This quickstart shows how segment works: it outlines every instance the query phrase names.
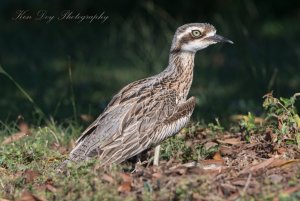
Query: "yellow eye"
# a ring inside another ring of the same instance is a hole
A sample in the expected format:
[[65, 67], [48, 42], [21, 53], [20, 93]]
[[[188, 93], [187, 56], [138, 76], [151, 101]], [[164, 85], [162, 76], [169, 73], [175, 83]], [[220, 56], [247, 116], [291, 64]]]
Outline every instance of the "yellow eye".
[[201, 32], [198, 30], [192, 30], [192, 36], [195, 37], [200, 37], [201, 36]]

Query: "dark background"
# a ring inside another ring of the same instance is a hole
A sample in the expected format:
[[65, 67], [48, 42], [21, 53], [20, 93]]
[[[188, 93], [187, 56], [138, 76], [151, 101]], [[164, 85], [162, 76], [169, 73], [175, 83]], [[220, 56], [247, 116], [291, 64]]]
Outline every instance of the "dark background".
[[[0, 4], [0, 64], [26, 91], [47, 116], [51, 116], [58, 121], [79, 117], [82, 114], [90, 114], [96, 117], [105, 107], [114, 94], [127, 84], [135, 80], [153, 75], [161, 71], [167, 66], [169, 50], [173, 34], [178, 26], [192, 22], [209, 22], [217, 28], [219, 34], [227, 37], [234, 41], [235, 45], [215, 45], [196, 54], [194, 80], [190, 94], [197, 97], [197, 106], [193, 118], [197, 120], [211, 121], [217, 117], [224, 119], [233, 114], [245, 114], [249, 111], [259, 116], [262, 112], [262, 96], [273, 89], [276, 96], [288, 97], [300, 91], [300, 0], [283, 1], [279, 0], [266, 1], [256, 0], [235, 0], [201, 1], [197, 0], [177, 1], [102, 1], [40, 1], [34, 0], [22, 1], [2, 0]], [[0, 121], [7, 122], [15, 120], [20, 113], [29, 121], [35, 121], [35, 108], [5, 75], [0, 74]], [[76, 23], [78, 21], [55, 21], [48, 23], [34, 20], [12, 21], [19, 9], [27, 10], [34, 16], [38, 10], [46, 10], [49, 14], [57, 16], [64, 10], [71, 10], [82, 15], [99, 14], [104, 11], [110, 17], [104, 24], [100, 21]], [[70, 83], [68, 68], [72, 69], [73, 84]], [[73, 87], [76, 106], [72, 105], [72, 88]]]

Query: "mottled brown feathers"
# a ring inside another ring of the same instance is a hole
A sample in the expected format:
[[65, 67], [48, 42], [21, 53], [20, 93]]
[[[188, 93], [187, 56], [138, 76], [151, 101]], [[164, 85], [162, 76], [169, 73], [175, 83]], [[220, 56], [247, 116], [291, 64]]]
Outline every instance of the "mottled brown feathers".
[[188, 24], [178, 28], [174, 37], [168, 66], [164, 71], [157, 75], [134, 82], [126, 86], [118, 93], [113, 98], [103, 113], [83, 132], [81, 137], [77, 141], [77, 145], [70, 154], [68, 161], [82, 161], [94, 156], [99, 156], [103, 164], [119, 163], [131, 157], [140, 153], [144, 150], [161, 143], [165, 139], [179, 132], [186, 124], [189, 120], [195, 106], [195, 97], [186, 100], [192, 83], [193, 77], [194, 58], [195, 52], [180, 51], [180, 47], [191, 40], [195, 40], [189, 32], [189, 28], [199, 27], [205, 36], [205, 31], [214, 31], [214, 26], [207, 24]]

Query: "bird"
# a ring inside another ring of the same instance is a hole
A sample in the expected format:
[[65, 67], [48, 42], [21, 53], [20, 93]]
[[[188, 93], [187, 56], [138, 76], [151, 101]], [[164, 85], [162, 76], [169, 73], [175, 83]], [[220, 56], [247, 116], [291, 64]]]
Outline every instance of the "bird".
[[195, 97], [187, 97], [193, 80], [194, 59], [196, 52], [216, 43], [224, 42], [234, 44], [231, 40], [217, 34], [214, 26], [208, 23], [189, 23], [178, 27], [174, 35], [169, 55], [169, 61], [167, 67], [159, 74], [130, 83], [118, 92], [109, 103], [103, 112], [81, 135], [76, 141], [76, 145], [71, 151], [68, 157], [61, 165], [64, 166], [70, 162], [77, 163], [88, 160], [94, 157], [98, 157], [101, 161], [101, 165], [118, 164], [150, 148], [157, 146], [166, 139], [178, 133], [188, 123], [190, 119], [196, 104]]

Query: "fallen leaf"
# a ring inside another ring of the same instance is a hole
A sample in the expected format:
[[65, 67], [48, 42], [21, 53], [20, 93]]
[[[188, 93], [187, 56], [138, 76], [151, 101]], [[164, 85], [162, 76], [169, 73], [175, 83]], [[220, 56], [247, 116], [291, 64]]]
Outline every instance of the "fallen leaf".
[[118, 192], [123, 193], [130, 192], [131, 190], [131, 182], [123, 182], [118, 188]]
[[199, 193], [194, 193], [192, 194], [193, 198], [192, 200], [196, 201], [200, 201], [204, 200], [204, 196], [203, 198]]
[[157, 173], [153, 173], [152, 176], [152, 177], [156, 179], [160, 179], [163, 175], [161, 173], [155, 172]]
[[181, 168], [179, 168], [175, 170], [175, 171], [181, 175], [185, 175], [187, 172], [187, 168], [183, 167]]
[[222, 190], [225, 195], [228, 195], [236, 191], [238, 189], [236, 187], [228, 183], [225, 183], [221, 184], [221, 186]]
[[224, 165], [224, 161], [222, 160], [205, 160], [200, 162], [201, 166], [200, 167], [206, 172], [204, 173], [211, 174], [221, 173], [223, 168], [224, 168], [223, 163]]
[[[20, 131], [21, 132], [18, 132], [14, 134], [13, 134], [5, 139], [2, 143], [3, 145], [12, 143], [13, 142], [17, 141], [26, 136], [26, 135], [30, 135], [31, 133], [29, 126], [26, 122], [23, 121], [23, 117], [19, 116], [17, 121], [21, 121], [18, 123], [18, 127]], [[21, 118], [22, 120], [20, 120]]]
[[206, 142], [204, 146], [206, 150], [207, 150], [218, 145], [217, 143], [213, 142], [207, 142], [207, 144]]
[[223, 145], [221, 145], [219, 149], [219, 150], [222, 155], [233, 155], [231, 154], [235, 153], [236, 150], [235, 150], [231, 147]]
[[244, 187], [246, 184], [247, 183], [247, 179], [246, 178], [244, 179], [240, 179], [233, 181], [232, 180], [232, 184], [236, 186], [240, 186]]
[[27, 191], [24, 191], [21, 196], [17, 201], [44, 201], [44, 200], [38, 197]]
[[202, 162], [201, 160], [201, 165], [204, 166], [208, 166], [212, 165], [220, 167], [223, 166], [224, 162], [223, 160], [203, 160]]
[[238, 138], [230, 138], [222, 140], [217, 140], [219, 143], [224, 144], [236, 145], [244, 143], [245, 142], [243, 142]]
[[293, 186], [295, 187], [290, 187], [284, 190], [283, 193], [286, 194], [290, 195], [291, 194], [295, 192], [300, 191], [300, 186]]
[[23, 175], [25, 178], [25, 182], [28, 183], [32, 183], [40, 174], [36, 171], [30, 170], [26, 170], [23, 174]]
[[279, 147], [281, 148], [278, 148], [277, 152], [280, 154], [282, 154], [286, 153], [287, 149], [283, 147]]
[[4, 145], [9, 144], [13, 142], [17, 141], [26, 136], [26, 133], [20, 132], [18, 132], [6, 138], [2, 143]]
[[132, 180], [131, 175], [124, 173], [120, 173], [120, 175], [122, 178], [123, 182], [131, 182]]
[[295, 159], [287, 160], [281, 159], [277, 159], [273, 161], [269, 166], [269, 168], [275, 168], [288, 166], [296, 163], [300, 163], [300, 159]]
[[275, 159], [276, 158], [270, 158], [257, 164], [253, 165], [249, 167], [244, 168], [240, 173], [241, 174], [249, 173], [257, 171], [265, 168], [272, 163]]
[[223, 160], [221, 155], [220, 152], [221, 151], [219, 151], [215, 153], [213, 157], [214, 160]]
[[51, 192], [55, 193], [57, 190], [54, 186], [50, 184], [46, 184], [46, 189]]
[[102, 176], [102, 180], [106, 181], [110, 183], [115, 183], [114, 177], [113, 179], [110, 175], [106, 174], [105, 174]]

